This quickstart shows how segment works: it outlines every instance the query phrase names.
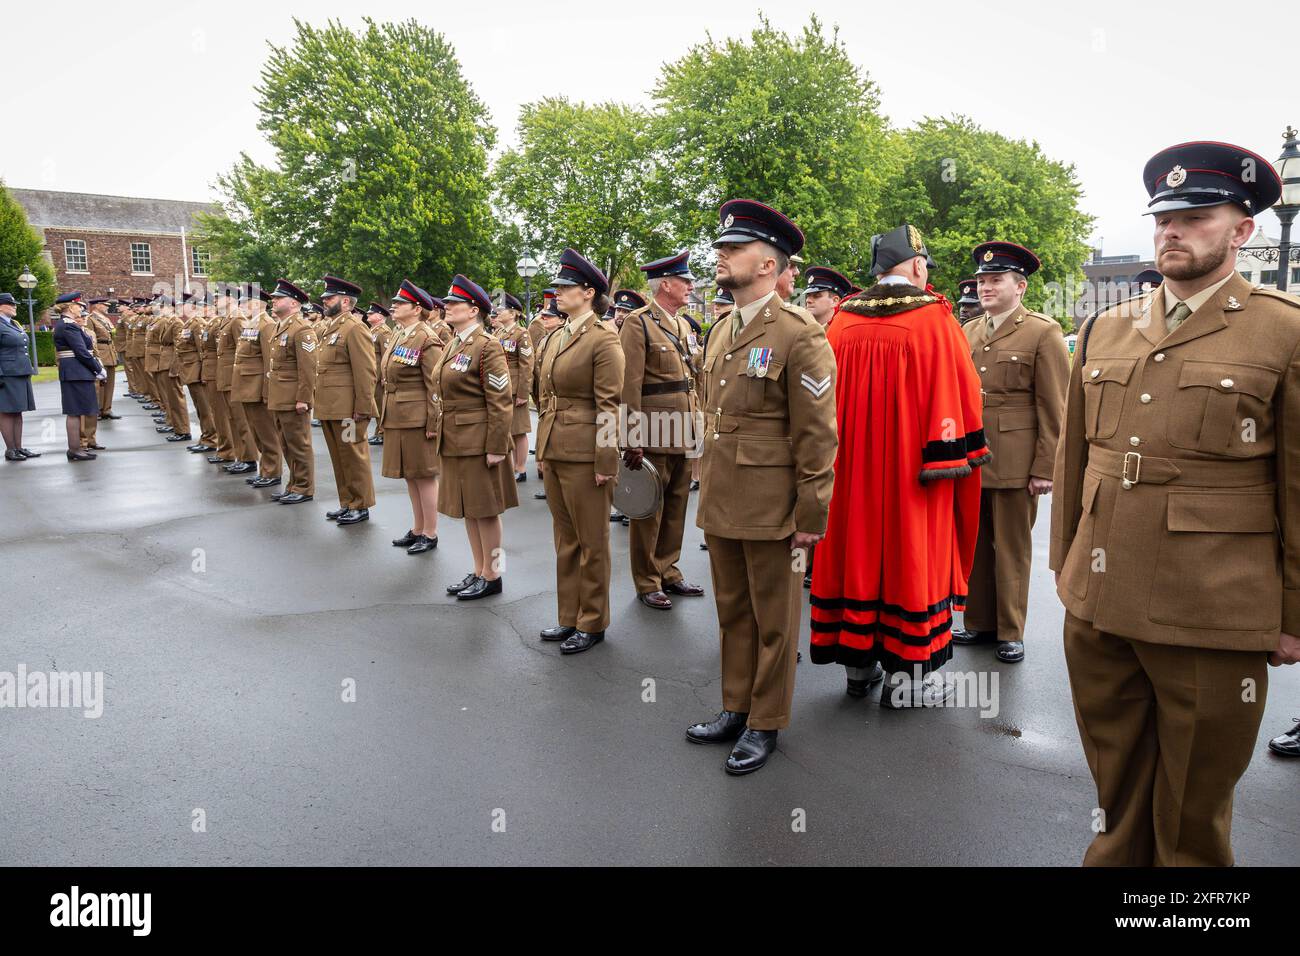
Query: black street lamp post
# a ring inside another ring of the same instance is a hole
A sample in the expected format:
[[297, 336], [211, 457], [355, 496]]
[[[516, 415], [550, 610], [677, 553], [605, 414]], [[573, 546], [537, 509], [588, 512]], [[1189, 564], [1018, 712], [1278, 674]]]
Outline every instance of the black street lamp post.
[[1300, 210], [1300, 147], [1297, 143], [1297, 130], [1288, 125], [1284, 135], [1284, 150], [1273, 165], [1282, 181], [1282, 196], [1273, 209], [1281, 225], [1277, 286], [1278, 291], [1287, 291], [1290, 272], [1291, 246], [1291, 226]]
[[35, 299], [33, 297], [33, 291], [38, 283], [38, 279], [31, 271], [29, 267], [25, 266], [23, 272], [18, 279], [18, 284], [24, 291], [26, 295], [25, 302], [28, 308], [29, 316], [29, 338], [31, 353], [31, 362], [34, 369], [38, 369], [38, 362], [34, 314]]

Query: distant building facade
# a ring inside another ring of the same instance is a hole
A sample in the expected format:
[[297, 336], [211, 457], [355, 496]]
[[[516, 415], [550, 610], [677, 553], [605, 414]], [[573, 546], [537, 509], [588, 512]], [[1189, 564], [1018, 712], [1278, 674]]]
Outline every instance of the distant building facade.
[[58, 286], [62, 291], [79, 290], [89, 295], [144, 296], [164, 287], [170, 291], [193, 280], [207, 281], [208, 252], [190, 241], [198, 227], [197, 214], [221, 212], [214, 204], [55, 191], [13, 188], [8, 191], [24, 209], [31, 225], [42, 234], [45, 245], [43, 253], [55, 272]]

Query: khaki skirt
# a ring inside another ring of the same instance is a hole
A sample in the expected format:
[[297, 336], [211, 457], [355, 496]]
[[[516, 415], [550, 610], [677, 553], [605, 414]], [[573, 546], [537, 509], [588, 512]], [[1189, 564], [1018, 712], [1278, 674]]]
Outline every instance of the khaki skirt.
[[382, 475], [387, 478], [416, 479], [437, 478], [440, 473], [440, 460], [434, 449], [435, 440], [425, 438], [425, 428], [398, 428], [388, 427], [384, 432]]
[[487, 467], [485, 454], [469, 456], [442, 456], [438, 501], [438, 512], [452, 518], [487, 518], [502, 514], [505, 510], [518, 506], [516, 481], [509, 457], [491, 468]]
[[513, 410], [513, 416], [511, 428], [511, 435], [515, 436], [529, 434], [531, 431], [531, 418], [529, 410], [529, 406], [527, 402], [521, 406], [515, 406]]

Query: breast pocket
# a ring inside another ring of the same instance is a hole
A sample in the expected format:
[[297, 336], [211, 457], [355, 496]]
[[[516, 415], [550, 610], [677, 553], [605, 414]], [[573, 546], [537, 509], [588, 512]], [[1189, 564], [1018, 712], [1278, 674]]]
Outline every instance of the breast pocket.
[[762, 411], [768, 405], [777, 401], [783, 394], [783, 385], [781, 381], [784, 369], [783, 361], [771, 360], [764, 375], [760, 376], [756, 374], [742, 376], [745, 383], [745, 409], [752, 412]]
[[1083, 389], [1085, 400], [1085, 431], [1088, 439], [1104, 439], [1112, 437], [1117, 430], [1125, 399], [1127, 387], [1137, 359], [1110, 359], [1098, 358], [1088, 362], [1083, 369]]
[[[1271, 420], [1271, 399], [1281, 372], [1261, 366], [1200, 361], [1185, 361], [1180, 371], [1178, 388], [1169, 414], [1167, 436], [1171, 445], [1181, 448], [1240, 457], [1249, 457], [1271, 452], [1272, 433], [1263, 427]], [[1266, 438], [1270, 443], [1270, 447], [1263, 447], [1258, 443]]]
[[[1148, 614], [1153, 622], [1185, 627], [1253, 631], [1276, 631], [1281, 625], [1282, 585], [1274, 493], [1251, 493], [1207, 493], [1173, 492], [1168, 495], [1166, 532], [1159, 546]], [[1213, 569], [1213, 587], [1206, 587], [1204, 578], [1190, 572], [1196, 569]]]
[[1033, 383], [1034, 351], [1004, 350], [998, 353], [998, 365], [1001, 383], [1005, 388], [1017, 390], [1030, 388]]
[[1003, 408], [998, 415], [998, 443], [994, 451], [994, 459], [991, 464], [997, 477], [1004, 480], [1022, 478], [1027, 481], [1036, 450], [1037, 430], [1037, 413], [1034, 407]]

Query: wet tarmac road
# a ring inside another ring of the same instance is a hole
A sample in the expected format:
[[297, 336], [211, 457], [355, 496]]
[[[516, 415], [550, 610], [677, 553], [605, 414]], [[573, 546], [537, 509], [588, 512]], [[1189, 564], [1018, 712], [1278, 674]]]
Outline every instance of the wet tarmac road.
[[[989, 647], [959, 648], [953, 668], [997, 673], [999, 713], [986, 719], [975, 707], [894, 714], [844, 695], [842, 668], [799, 665], [792, 726], [764, 771], [739, 780], [723, 774], [726, 749], [690, 745], [682, 731], [719, 706], [716, 626], [711, 597], [678, 600], [670, 613], [636, 604], [627, 567], [627, 529], [614, 525], [613, 621], [606, 644], [568, 659], [537, 637], [555, 614], [549, 515], [533, 474], [506, 520], [505, 594], [461, 605], [442, 592], [470, 568], [461, 522], [442, 518], [438, 550], [415, 558], [388, 544], [409, 526], [405, 484], [379, 477], [379, 449], [372, 449], [379, 500], [369, 523], [341, 529], [322, 516], [337, 505], [323, 437], [315, 433], [317, 500], [286, 508], [157, 435], [136, 401], [117, 398], [118, 421], [99, 424], [104, 451], [95, 463], [66, 462], [57, 382], [37, 385], [38, 411], [27, 415], [25, 443], [45, 456], [22, 464], [0, 462], [0, 551], [5, 584], [0, 669], [103, 671], [106, 697], [98, 720], [67, 709], [0, 709], [0, 864], [1077, 864], [1088, 840], [1094, 794], [1074, 725], [1061, 645], [1061, 611], [1046, 568], [1047, 508], [1037, 524], [1026, 663], [998, 666]], [[1300, 763], [1273, 758], [1264, 745], [1300, 711], [1300, 668], [1274, 670], [1257, 756], [1238, 789], [1234, 835], [1238, 864], [1294, 864], [1300, 861]], [[713, 589], [692, 516], [681, 564], [688, 578]]]

